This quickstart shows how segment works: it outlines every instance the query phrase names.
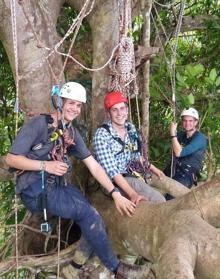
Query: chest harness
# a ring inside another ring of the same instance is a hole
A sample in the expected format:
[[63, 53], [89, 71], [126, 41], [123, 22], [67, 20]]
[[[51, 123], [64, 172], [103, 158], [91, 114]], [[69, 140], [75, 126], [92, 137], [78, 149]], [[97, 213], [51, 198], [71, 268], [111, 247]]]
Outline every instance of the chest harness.
[[126, 177], [126, 176], [135, 177], [145, 181], [146, 183], [151, 176], [150, 168], [150, 164], [148, 159], [145, 155], [144, 145], [143, 144], [140, 137], [137, 132], [132, 132], [131, 129], [131, 125], [128, 124], [127, 128], [127, 132], [130, 140], [130, 144], [128, 146], [119, 136], [115, 136], [111, 134], [110, 128], [108, 124], [104, 124], [100, 127], [103, 128], [110, 134], [113, 139], [119, 143], [122, 147], [120, 151], [116, 153], [116, 156], [124, 152], [127, 147], [131, 152], [143, 154], [144, 159], [142, 163], [139, 159], [130, 160], [129, 164], [127, 165], [127, 169], [125, 174], [121, 174]]
[[[192, 184], [197, 185], [197, 177], [199, 173], [199, 170], [192, 166], [188, 163], [184, 162], [181, 158], [174, 157], [174, 172], [173, 176], [175, 176], [177, 174], [181, 174], [186, 175], [191, 178]], [[183, 147], [187, 145], [197, 136], [198, 132], [197, 130], [193, 135], [192, 137], [188, 138], [182, 138], [180, 142]]]
[[[38, 160], [51, 160], [62, 161], [66, 163], [69, 167], [68, 172], [69, 173], [71, 169], [71, 163], [67, 155], [68, 149], [71, 145], [74, 145], [74, 130], [71, 125], [70, 125], [63, 130], [63, 126], [61, 122], [58, 123], [58, 128], [52, 127], [53, 119], [50, 115], [45, 115], [45, 120], [47, 124], [48, 130], [48, 137], [46, 141], [37, 144], [33, 146], [31, 150], [31, 154], [32, 158], [34, 157]], [[56, 177], [55, 175], [45, 174], [45, 165], [42, 164], [41, 170], [42, 192], [38, 197], [38, 205], [41, 210], [43, 210], [44, 221], [41, 225], [41, 232], [48, 232], [52, 229], [48, 222], [47, 215], [47, 186], [52, 186], [55, 184], [67, 186], [66, 174], [64, 177]]]

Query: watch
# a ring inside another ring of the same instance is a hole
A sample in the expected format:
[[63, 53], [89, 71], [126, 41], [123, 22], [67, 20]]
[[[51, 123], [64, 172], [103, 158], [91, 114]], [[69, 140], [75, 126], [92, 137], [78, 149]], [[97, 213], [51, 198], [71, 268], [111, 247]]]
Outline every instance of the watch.
[[109, 193], [109, 194], [111, 197], [113, 193], [116, 192], [120, 192], [118, 188], [116, 187], [114, 187]]

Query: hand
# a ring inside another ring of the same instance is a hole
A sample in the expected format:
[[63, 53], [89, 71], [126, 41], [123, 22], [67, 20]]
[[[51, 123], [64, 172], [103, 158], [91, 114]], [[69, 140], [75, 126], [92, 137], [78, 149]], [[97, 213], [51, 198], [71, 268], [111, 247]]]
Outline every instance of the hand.
[[130, 200], [136, 205], [138, 205], [139, 202], [145, 200], [143, 201], [148, 201], [148, 199], [147, 198], [136, 193], [130, 197]]
[[161, 179], [165, 177], [165, 175], [162, 171], [157, 168], [155, 168], [154, 173], [159, 179]]
[[166, 176], [165, 175], [160, 169], [159, 169], [152, 164], [151, 163], [150, 169], [152, 172], [153, 173], [160, 179], [161, 179]]
[[124, 213], [131, 218], [133, 214], [134, 214], [136, 205], [131, 201], [121, 195], [120, 192], [114, 192], [112, 195], [113, 200], [114, 198], [115, 205], [117, 209], [121, 215], [124, 215]]
[[51, 174], [53, 174], [59, 176], [63, 176], [67, 171], [69, 166], [65, 163], [60, 161], [45, 161], [45, 171]]
[[170, 136], [175, 136], [177, 132], [177, 123], [171, 122], [170, 127]]

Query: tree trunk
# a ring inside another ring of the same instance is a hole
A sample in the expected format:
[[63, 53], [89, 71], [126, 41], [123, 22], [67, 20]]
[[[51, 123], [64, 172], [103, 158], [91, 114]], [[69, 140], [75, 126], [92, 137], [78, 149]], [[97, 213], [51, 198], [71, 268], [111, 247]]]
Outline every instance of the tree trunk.
[[216, 177], [212, 181], [194, 189], [187, 194], [174, 200], [161, 204], [150, 204], [146, 202], [142, 202], [138, 207], [135, 214], [132, 218], [122, 217], [115, 211], [112, 201], [105, 199], [103, 203], [103, 197], [96, 195], [93, 200], [96, 208], [98, 209], [107, 225], [109, 235], [112, 240], [115, 249], [120, 255], [127, 254], [140, 255], [152, 262], [156, 275], [156, 279], [196, 278], [219, 278], [220, 267], [218, 263], [220, 259], [220, 238], [219, 231], [214, 227], [219, 227], [220, 217], [218, 204], [220, 187], [220, 178]]
[[[45, 59], [59, 40], [56, 30], [56, 23], [63, 1], [51, 0], [53, 1], [36, 1], [32, 0], [28, 1], [21, 1], [21, 5], [15, 0], [16, 9], [16, 13], [15, 17], [17, 24], [16, 36], [12, 36], [10, 1], [8, 0], [0, 0], [1, 13], [0, 32], [0, 39], [3, 44], [7, 54], [14, 74], [14, 78], [16, 78], [15, 67], [15, 58], [14, 54], [13, 43], [16, 43], [16, 38], [17, 37], [18, 62], [19, 85], [19, 99], [21, 107], [25, 112], [32, 113], [37, 113], [48, 112], [50, 109], [50, 96], [52, 85], [57, 84], [56, 78], [57, 80], [61, 74], [61, 80], [63, 80], [61, 56], [53, 52], [47, 60]], [[26, 17], [23, 11], [27, 12], [27, 19]], [[52, 49], [48, 50], [43, 47], [45, 47]]]
[[[220, 177], [216, 177], [211, 181], [195, 188], [183, 196], [162, 204], [154, 204], [146, 202], [141, 202], [132, 218], [121, 216], [117, 212], [111, 199], [100, 192], [96, 192], [91, 198], [91, 201], [101, 214], [107, 226], [108, 234], [112, 241], [115, 251], [121, 256], [129, 254], [130, 255], [142, 256], [152, 264], [152, 269], [156, 279], [174, 279], [178, 278], [183, 279], [187, 278], [212, 279], [219, 278], [220, 266], [219, 267], [220, 253], [220, 238], [219, 231], [214, 227], [219, 227], [220, 223], [219, 195], [220, 191]], [[19, 266], [35, 269], [49, 270], [55, 272], [56, 268], [57, 254], [38, 258], [30, 257], [27, 258], [23, 257], [19, 259]], [[60, 254], [61, 269], [68, 264], [73, 257], [77, 247], [77, 243], [63, 250]], [[6, 271], [12, 264], [14, 260], [4, 261], [0, 264], [0, 273]], [[65, 274], [71, 274], [78, 271], [71, 271], [65, 267]], [[142, 278], [151, 278], [149, 277], [139, 277]], [[64, 278], [72, 278], [68, 276]]]

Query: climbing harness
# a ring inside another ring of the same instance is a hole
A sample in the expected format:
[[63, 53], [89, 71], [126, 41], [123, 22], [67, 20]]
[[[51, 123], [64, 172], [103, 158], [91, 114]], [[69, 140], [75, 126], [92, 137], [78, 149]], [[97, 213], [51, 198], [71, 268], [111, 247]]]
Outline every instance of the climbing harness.
[[141, 139], [137, 132], [133, 133], [129, 132], [131, 128], [132, 127], [127, 126], [127, 132], [131, 143], [126, 145], [122, 139], [120, 137], [112, 135], [110, 131], [109, 126], [108, 124], [104, 124], [99, 128], [104, 128], [111, 136], [111, 137], [121, 145], [121, 150], [120, 150], [115, 154], [116, 156], [124, 152], [126, 152], [127, 149], [132, 152], [142, 154], [144, 159], [142, 163], [140, 160], [134, 160], [130, 161], [127, 167], [127, 173], [122, 175], [125, 176], [133, 176], [138, 178], [146, 182], [151, 176], [150, 168], [150, 164], [148, 159], [145, 141]]
[[122, 147], [121, 150], [115, 155], [118, 155], [122, 153], [127, 149], [131, 151], [132, 152], [141, 152], [141, 144], [140, 139], [137, 133], [130, 133], [130, 127], [127, 127], [127, 130], [129, 138], [131, 142], [131, 144], [130, 145], [126, 145], [122, 139], [118, 136], [113, 136], [110, 131], [109, 125], [108, 124], [104, 124], [100, 126], [100, 128], [104, 128], [111, 136], [114, 140], [118, 142]]

